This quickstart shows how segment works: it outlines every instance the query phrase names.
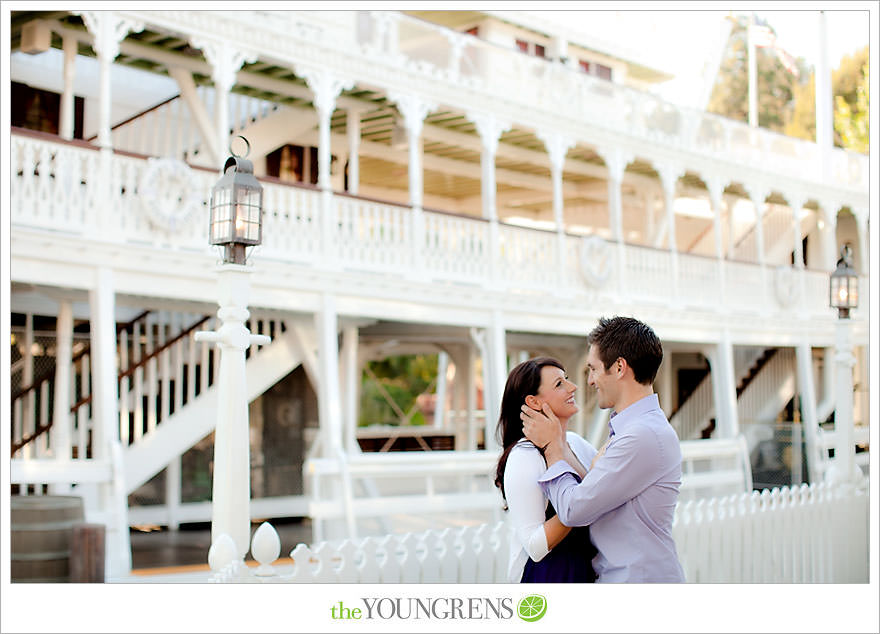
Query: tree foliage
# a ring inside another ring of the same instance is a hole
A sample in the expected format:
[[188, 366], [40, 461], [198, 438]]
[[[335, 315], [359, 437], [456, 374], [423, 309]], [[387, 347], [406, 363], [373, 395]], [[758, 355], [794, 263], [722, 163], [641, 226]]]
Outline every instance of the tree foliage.
[[[795, 60], [800, 74], [798, 79], [785, 68], [771, 48], [757, 48], [758, 123], [759, 127], [815, 142], [815, 74], [802, 57]], [[868, 109], [867, 70], [868, 46], [844, 58], [832, 73], [832, 92], [835, 97], [834, 142], [836, 146], [867, 152]], [[737, 16], [734, 21], [727, 47], [708, 107], [708, 111], [732, 119], [748, 123], [748, 99], [747, 16]]]
[[[859, 86], [862, 81], [867, 82], [867, 78], [862, 76], [862, 70], [867, 68], [869, 50], [867, 46], [853, 54], [843, 57], [838, 67], [832, 71], [832, 91], [835, 101], [834, 145], [862, 152], [844, 140], [839, 129], [839, 125], [847, 125], [838, 121], [863, 112], [864, 125], [867, 126], [867, 83], [864, 90], [865, 108], [860, 108], [858, 104], [859, 94]], [[815, 74], [811, 70], [809, 80], [795, 89], [791, 118], [786, 123], [784, 134], [812, 141], [816, 139], [815, 120]], [[838, 114], [841, 109], [841, 99], [850, 110], [848, 115]]]
[[[748, 20], [742, 17], [734, 20], [726, 51], [713, 90], [707, 111], [732, 119], [748, 123], [748, 61], [747, 46]], [[758, 126], [778, 132], [783, 132], [798, 81], [792, 73], [788, 72], [770, 48], [756, 48], [757, 60]], [[799, 58], [795, 61], [801, 77], [806, 76], [808, 69], [803, 59]]]
[[834, 127], [836, 132], [840, 137], [843, 147], [855, 151], [868, 154], [869, 148], [869, 64], [867, 60], [862, 67], [861, 74], [861, 80], [856, 89], [855, 105], [853, 105], [840, 94], [835, 96]]
[[[402, 412], [408, 413], [415, 403], [420, 394], [428, 392], [437, 375], [437, 354], [430, 355], [404, 355], [392, 356], [380, 361], [372, 361], [367, 364], [376, 380], [364, 372], [361, 389], [361, 403], [359, 425], [380, 424], [397, 425], [401, 418], [385, 397], [386, 392]], [[408, 421], [413, 425], [420, 425], [426, 422], [421, 412], [416, 411]]]

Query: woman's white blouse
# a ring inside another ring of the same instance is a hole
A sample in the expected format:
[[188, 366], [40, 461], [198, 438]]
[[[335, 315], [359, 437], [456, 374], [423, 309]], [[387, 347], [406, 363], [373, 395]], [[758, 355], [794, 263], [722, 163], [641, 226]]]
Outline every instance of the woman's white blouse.
[[[544, 558], [549, 550], [543, 525], [548, 502], [537, 482], [538, 478], [547, 470], [543, 458], [536, 448], [528, 441], [522, 440], [511, 450], [506, 464], [504, 476], [504, 485], [508, 509], [507, 519], [510, 530], [510, 557], [508, 576], [510, 582], [518, 583], [521, 579], [525, 564], [528, 558], [537, 562]], [[593, 457], [597, 453], [596, 449], [576, 433], [568, 431], [567, 440], [574, 454], [588, 471]]]

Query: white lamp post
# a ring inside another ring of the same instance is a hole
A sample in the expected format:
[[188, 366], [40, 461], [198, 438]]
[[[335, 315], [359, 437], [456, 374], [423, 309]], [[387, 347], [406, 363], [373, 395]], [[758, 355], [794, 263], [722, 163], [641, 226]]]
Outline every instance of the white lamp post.
[[251, 162], [234, 154], [226, 162], [223, 175], [212, 191], [210, 205], [210, 244], [223, 246], [223, 258], [218, 267], [219, 308], [217, 312], [221, 325], [217, 331], [202, 331], [195, 333], [195, 341], [216, 342], [220, 351], [218, 384], [217, 421], [215, 432], [212, 504], [212, 545], [223, 534], [230, 536], [235, 544], [237, 557], [242, 560], [248, 551], [250, 538], [250, 481], [248, 404], [246, 394], [245, 352], [251, 344], [268, 344], [271, 338], [263, 335], [252, 335], [247, 328], [250, 268], [245, 265], [245, 248], [261, 243], [262, 187], [254, 176]]
[[827, 474], [827, 480], [838, 484], [857, 481], [862, 475], [855, 462], [853, 415], [853, 381], [852, 374], [855, 361], [851, 339], [851, 323], [849, 319], [850, 310], [857, 308], [859, 278], [851, 264], [852, 251], [849, 245], [844, 245], [841, 250], [841, 257], [837, 263], [837, 267], [830, 277], [829, 295], [830, 306], [838, 309], [838, 320], [836, 328], [835, 360], [836, 366], [835, 447], [835, 459]]

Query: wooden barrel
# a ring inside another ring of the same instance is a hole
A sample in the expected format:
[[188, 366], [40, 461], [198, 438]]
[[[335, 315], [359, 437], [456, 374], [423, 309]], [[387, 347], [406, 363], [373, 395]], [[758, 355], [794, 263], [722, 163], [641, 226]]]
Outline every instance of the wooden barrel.
[[10, 501], [11, 557], [11, 582], [40, 582], [49, 583], [68, 582], [70, 575], [70, 548], [74, 525], [84, 522], [84, 505], [81, 497], [47, 495], [43, 496], [11, 496]]

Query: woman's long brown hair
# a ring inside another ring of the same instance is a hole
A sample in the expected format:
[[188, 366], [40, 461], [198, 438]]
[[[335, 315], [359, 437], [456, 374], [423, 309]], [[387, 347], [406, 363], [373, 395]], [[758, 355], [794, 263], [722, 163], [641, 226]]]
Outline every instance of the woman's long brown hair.
[[548, 366], [556, 367], [564, 371], [563, 365], [556, 359], [549, 357], [535, 357], [519, 364], [511, 370], [506, 383], [501, 403], [501, 409], [496, 431], [497, 440], [503, 449], [496, 468], [495, 484], [501, 491], [506, 503], [506, 496], [503, 483], [506, 463], [511, 450], [524, 436], [522, 429], [523, 424], [520, 417], [521, 407], [524, 403], [526, 396], [537, 394], [541, 381], [542, 368]]

